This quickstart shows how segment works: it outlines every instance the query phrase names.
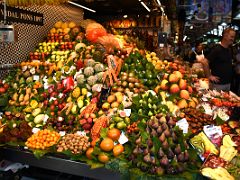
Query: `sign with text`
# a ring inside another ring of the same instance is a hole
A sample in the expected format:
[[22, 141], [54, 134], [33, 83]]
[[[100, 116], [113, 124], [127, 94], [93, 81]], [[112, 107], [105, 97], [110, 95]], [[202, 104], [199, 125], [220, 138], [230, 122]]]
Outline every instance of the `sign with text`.
[[[39, 25], [43, 26], [43, 14], [35, 12], [29, 11], [30, 10], [25, 10], [18, 8], [7, 6], [6, 9], [6, 21], [9, 22], [13, 22], [29, 24]], [[0, 5], [0, 18], [3, 19], [4, 17], [4, 5]]]

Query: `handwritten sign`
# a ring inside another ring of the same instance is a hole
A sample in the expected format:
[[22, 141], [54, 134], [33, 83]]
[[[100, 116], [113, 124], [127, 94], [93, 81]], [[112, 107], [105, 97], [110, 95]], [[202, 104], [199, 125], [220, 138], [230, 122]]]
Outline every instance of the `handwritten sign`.
[[[6, 21], [9, 22], [15, 22], [29, 24], [39, 25], [43, 26], [43, 22], [44, 20], [43, 15], [42, 13], [32, 12], [34, 11], [25, 10], [18, 8], [14, 7], [6, 6]], [[4, 5], [0, 5], [0, 18], [3, 19], [4, 17]]]

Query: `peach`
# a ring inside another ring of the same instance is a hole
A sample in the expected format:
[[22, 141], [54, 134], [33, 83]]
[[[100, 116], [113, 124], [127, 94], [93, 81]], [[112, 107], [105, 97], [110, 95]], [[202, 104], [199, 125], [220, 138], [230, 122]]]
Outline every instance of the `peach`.
[[174, 71], [173, 74], [175, 74], [179, 79], [183, 78], [183, 76], [181, 72], [179, 71]]
[[189, 107], [188, 106], [188, 104], [186, 100], [184, 99], [182, 99], [178, 101], [177, 106], [181, 109]]
[[190, 96], [188, 91], [186, 90], [181, 90], [180, 93], [180, 97], [184, 99], [189, 99]]
[[172, 84], [170, 88], [170, 93], [178, 93], [180, 90], [179, 86], [177, 85], [179, 84]]
[[163, 79], [160, 84], [160, 88], [163, 90], [167, 90], [169, 88], [168, 83], [169, 82], [165, 79]]
[[178, 76], [174, 74], [170, 74], [168, 78], [169, 82], [173, 83], [178, 81], [179, 80]]
[[179, 85], [180, 89], [183, 89], [181, 90], [186, 89], [187, 89], [187, 81], [184, 79], [180, 79], [179, 81]]
[[193, 90], [191, 86], [189, 86], [187, 87], [187, 88], [190, 94], [191, 92], [192, 94]]
[[195, 101], [191, 100], [190, 100], [188, 104], [188, 107], [195, 108], [196, 108], [196, 104]]

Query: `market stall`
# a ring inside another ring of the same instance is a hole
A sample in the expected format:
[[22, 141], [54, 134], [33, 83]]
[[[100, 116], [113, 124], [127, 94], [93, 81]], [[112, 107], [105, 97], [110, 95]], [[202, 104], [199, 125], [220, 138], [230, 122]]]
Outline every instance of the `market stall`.
[[[0, 141], [3, 146], [0, 150], [7, 159], [64, 172], [98, 179], [123, 178], [137, 178], [143, 176], [150, 179], [155, 178], [187, 178], [192, 179], [200, 174], [213, 179], [239, 179], [239, 146], [240, 142], [239, 129], [239, 119], [240, 97], [230, 92], [218, 92], [204, 89], [205, 79], [200, 79], [194, 72], [190, 73], [190, 68], [179, 57], [170, 62], [159, 58], [155, 52], [150, 52], [145, 49], [140, 49], [134, 38], [117, 34], [111, 34], [100, 24], [90, 20], [85, 20], [80, 23], [70, 22], [57, 22], [47, 35], [44, 41], [39, 43], [34, 52], [30, 52], [27, 60], [13, 66], [16, 68], [0, 81], [1, 124]], [[60, 166], [51, 166], [56, 163]]]

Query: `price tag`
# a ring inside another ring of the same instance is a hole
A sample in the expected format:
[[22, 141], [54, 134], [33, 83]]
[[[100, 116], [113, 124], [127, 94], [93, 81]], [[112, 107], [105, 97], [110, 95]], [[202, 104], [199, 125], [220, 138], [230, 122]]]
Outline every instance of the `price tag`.
[[61, 131], [59, 132], [60, 136], [65, 136], [66, 132], [65, 131]]
[[39, 75], [34, 75], [33, 78], [34, 81], [38, 81], [39, 79]]
[[128, 138], [126, 137], [124, 132], [122, 132], [118, 140], [119, 143], [122, 144], [126, 144], [124, 143], [128, 142]]
[[127, 117], [130, 117], [131, 113], [131, 109], [124, 109], [124, 113], [125, 112]]
[[93, 96], [92, 95], [92, 93], [91, 92], [87, 92], [87, 97]]
[[40, 129], [35, 127], [32, 129], [32, 131], [34, 134], [38, 132], [39, 130], [40, 132]]
[[182, 119], [177, 122], [176, 121], [176, 126], [177, 126], [181, 129], [182, 129], [184, 134], [188, 133], [188, 129], [189, 125], [186, 119], [184, 118]]
[[207, 125], [203, 127], [203, 130], [206, 135], [211, 141], [214, 144], [220, 147], [223, 133], [222, 134], [222, 130], [220, 126], [208, 125]]
[[82, 136], [86, 136], [86, 133], [83, 131], [77, 131], [76, 134]]
[[49, 118], [49, 117], [46, 113], [43, 120], [44, 123], [46, 123]]

